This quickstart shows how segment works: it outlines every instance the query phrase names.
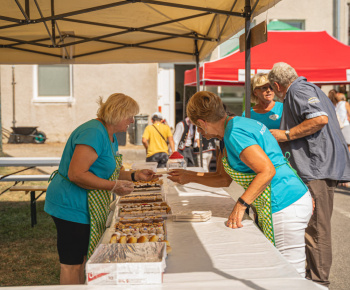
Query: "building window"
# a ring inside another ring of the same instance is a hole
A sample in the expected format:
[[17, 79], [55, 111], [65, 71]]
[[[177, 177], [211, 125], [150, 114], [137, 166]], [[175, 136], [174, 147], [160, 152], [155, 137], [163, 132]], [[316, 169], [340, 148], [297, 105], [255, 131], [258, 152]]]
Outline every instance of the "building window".
[[292, 26], [301, 30], [305, 30], [305, 20], [283, 20], [277, 19], [281, 22], [283, 22]]
[[72, 102], [73, 98], [72, 91], [72, 65], [35, 65], [34, 68], [34, 102]]

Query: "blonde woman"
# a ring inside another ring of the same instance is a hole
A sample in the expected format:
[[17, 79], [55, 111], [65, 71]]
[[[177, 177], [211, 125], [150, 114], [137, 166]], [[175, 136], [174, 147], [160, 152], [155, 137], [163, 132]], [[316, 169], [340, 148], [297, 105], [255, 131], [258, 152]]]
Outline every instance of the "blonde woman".
[[[283, 103], [279, 102], [276, 102], [273, 100], [275, 95], [272, 89], [268, 79], [268, 74], [262, 73], [258, 73], [252, 77], [251, 82], [251, 102], [257, 104], [251, 108], [251, 118], [258, 121], [262, 122], [268, 129], [279, 129], [282, 114], [283, 110]], [[241, 116], [245, 117], [245, 110]]]
[[[281, 150], [277, 142], [265, 125], [258, 121], [241, 117], [228, 116], [224, 109], [221, 99], [211, 92], [201, 91], [192, 96], [187, 106], [187, 114], [193, 123], [198, 127], [198, 131], [207, 139], [213, 138], [224, 139], [225, 151], [222, 161], [225, 172], [221, 172], [230, 182], [235, 181], [244, 187], [245, 191], [233, 208], [232, 212], [228, 218], [227, 227], [234, 229], [243, 227], [242, 221], [246, 208], [254, 203], [258, 215], [259, 225], [265, 235], [276, 247], [289, 262], [294, 266], [301, 276], [305, 276], [305, 243], [304, 238], [305, 230], [312, 213], [312, 199], [307, 187], [293, 171], [285, 160]], [[175, 170], [168, 179], [181, 181], [185, 172], [180, 170]], [[217, 186], [222, 186], [223, 182]]]
[[47, 190], [45, 205], [45, 211], [53, 217], [57, 230], [57, 247], [61, 265], [60, 284], [84, 284], [84, 265], [86, 260], [92, 253], [104, 231], [112, 193], [119, 195], [125, 195], [131, 193], [134, 187], [131, 181], [142, 180], [151, 180], [155, 175], [151, 170], [129, 171], [122, 171], [122, 157], [118, 152], [118, 144], [115, 133], [120, 132], [125, 132], [130, 124], [134, 122], [134, 117], [139, 111], [139, 107], [136, 101], [125, 94], [112, 94], [104, 103], [100, 97], [97, 118], [89, 121], [81, 125], [73, 131], [68, 140], [63, 153], [58, 171], [55, 172]]

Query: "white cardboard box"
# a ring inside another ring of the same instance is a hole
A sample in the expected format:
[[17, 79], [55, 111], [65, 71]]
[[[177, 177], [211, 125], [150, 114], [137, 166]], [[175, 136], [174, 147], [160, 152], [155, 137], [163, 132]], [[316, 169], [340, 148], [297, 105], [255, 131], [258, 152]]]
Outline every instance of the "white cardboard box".
[[[162, 284], [163, 273], [166, 266], [165, 260], [166, 256], [166, 243], [145, 243], [139, 244], [135, 244], [100, 244], [86, 264], [87, 281], [89, 285], [112, 285], [135, 284], [141, 284], [145, 285], [150, 284]], [[138, 262], [133, 262], [134, 259]], [[140, 260], [145, 262], [139, 262]]]

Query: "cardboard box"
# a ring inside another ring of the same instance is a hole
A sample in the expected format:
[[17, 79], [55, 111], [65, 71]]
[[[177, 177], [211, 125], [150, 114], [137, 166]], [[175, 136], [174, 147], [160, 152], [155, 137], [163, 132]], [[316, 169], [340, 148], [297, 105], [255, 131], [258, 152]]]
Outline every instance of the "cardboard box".
[[89, 285], [112, 285], [135, 284], [143, 285], [152, 284], [162, 284], [163, 273], [166, 266], [165, 260], [166, 256], [166, 243], [143, 243], [141, 244], [100, 244], [86, 264], [87, 281]]

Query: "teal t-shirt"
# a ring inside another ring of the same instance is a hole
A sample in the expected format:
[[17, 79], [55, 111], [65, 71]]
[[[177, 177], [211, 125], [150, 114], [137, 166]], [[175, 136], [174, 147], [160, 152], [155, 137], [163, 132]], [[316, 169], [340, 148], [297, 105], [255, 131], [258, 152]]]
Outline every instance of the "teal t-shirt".
[[[268, 112], [264, 114], [256, 113], [251, 107], [251, 119], [253, 119], [259, 121], [265, 125], [268, 129], [279, 129], [283, 110], [283, 103], [279, 102], [275, 102], [275, 104], [273, 108]], [[242, 117], [245, 117], [245, 110], [242, 115]]]
[[[96, 152], [98, 157], [88, 170], [100, 178], [109, 179], [116, 167], [116, 162], [112, 151], [111, 144], [115, 155], [118, 151], [118, 144], [115, 134], [113, 143], [111, 143], [106, 129], [100, 121], [93, 119], [81, 125], [73, 131], [68, 140], [64, 149], [59, 167], [59, 173], [68, 178], [68, 171], [71, 159], [76, 145], [81, 144], [91, 146]], [[90, 218], [88, 209], [87, 190], [76, 185], [68, 181], [58, 174], [57, 174], [50, 183], [47, 190], [44, 210], [51, 215], [58, 218], [69, 221], [86, 224], [90, 224]]]
[[246, 148], [253, 145], [259, 145], [263, 150], [271, 161], [276, 169], [276, 173], [271, 182], [271, 193], [272, 213], [280, 211], [293, 203], [303, 196], [308, 190], [306, 186], [291, 169], [286, 163], [282, 152], [276, 140], [264, 124], [255, 120], [237, 116], [229, 121], [226, 128], [224, 137], [225, 147], [227, 151], [228, 161], [230, 165], [234, 170], [245, 173], [255, 173], [245, 163], [240, 160], [239, 156], [242, 151]]

